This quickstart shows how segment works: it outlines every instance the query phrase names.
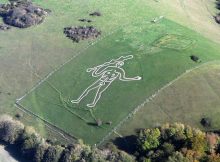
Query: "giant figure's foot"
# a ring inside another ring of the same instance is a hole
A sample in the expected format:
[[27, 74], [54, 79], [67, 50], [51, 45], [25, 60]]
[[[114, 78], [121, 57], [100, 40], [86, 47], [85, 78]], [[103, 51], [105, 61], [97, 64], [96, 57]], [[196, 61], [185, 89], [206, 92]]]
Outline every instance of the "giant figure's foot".
[[71, 100], [71, 103], [77, 103], [77, 104], [81, 101], [77, 100]]
[[95, 107], [96, 104], [92, 103], [91, 104], [87, 104], [87, 107]]

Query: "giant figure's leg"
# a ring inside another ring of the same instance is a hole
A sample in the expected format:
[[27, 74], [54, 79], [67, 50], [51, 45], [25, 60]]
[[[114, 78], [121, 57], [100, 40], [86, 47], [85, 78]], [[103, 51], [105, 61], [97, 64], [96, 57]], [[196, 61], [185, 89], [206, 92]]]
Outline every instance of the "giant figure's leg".
[[91, 85], [85, 90], [84, 91], [80, 96], [78, 99], [70, 101], [73, 103], [78, 103], [86, 96], [87, 96], [90, 91], [96, 88], [99, 88], [101, 86], [100, 83], [102, 81], [99, 80], [95, 82]]
[[110, 86], [112, 82], [106, 82], [101, 86], [99, 87], [94, 99], [92, 103], [86, 105], [89, 107], [95, 107], [96, 104], [99, 100], [103, 92]]

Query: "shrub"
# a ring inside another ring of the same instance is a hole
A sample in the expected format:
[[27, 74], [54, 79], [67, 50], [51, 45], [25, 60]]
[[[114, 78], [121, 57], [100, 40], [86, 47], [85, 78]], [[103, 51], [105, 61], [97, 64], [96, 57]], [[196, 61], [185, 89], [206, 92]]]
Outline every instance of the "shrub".
[[57, 155], [57, 151], [55, 147], [53, 146], [49, 146], [44, 155], [43, 158], [42, 162], [56, 162], [57, 158], [56, 160]]
[[197, 62], [200, 60], [198, 56], [192, 55], [190, 57], [192, 61]]
[[35, 153], [35, 149], [40, 142], [38, 138], [35, 134], [32, 134], [26, 138], [23, 142], [21, 147], [21, 151], [24, 156], [30, 159], [32, 159]]
[[192, 138], [190, 139], [191, 145], [192, 150], [196, 151], [199, 154], [203, 155], [207, 149], [208, 148], [208, 144], [207, 142], [205, 133], [197, 129], [195, 129], [193, 134], [194, 134]]
[[70, 151], [67, 147], [66, 149], [64, 149], [59, 160], [59, 162], [71, 162], [72, 160], [72, 158], [71, 153], [72, 155], [71, 149]]
[[138, 135], [138, 141], [139, 149], [144, 152], [145, 152], [158, 147], [160, 143], [159, 141], [160, 137], [161, 134], [159, 129], [157, 128], [153, 129], [147, 129], [141, 130], [139, 134]]
[[174, 146], [172, 144], [165, 142], [162, 146], [162, 150], [164, 151], [165, 155], [166, 156], [170, 156], [175, 150]]
[[202, 126], [207, 127], [211, 127], [212, 123], [211, 119], [209, 118], [202, 118], [200, 122], [202, 125]]
[[40, 144], [36, 145], [36, 147], [34, 149], [34, 151], [33, 162], [42, 162], [43, 161], [43, 157], [46, 150], [47, 150], [47, 146], [44, 144]]
[[176, 152], [171, 155], [173, 156], [170, 156], [166, 162], [189, 162], [191, 161], [187, 158], [183, 156], [184, 155], [179, 152]]
[[10, 116], [4, 115], [0, 117], [0, 140], [8, 143], [11, 144], [15, 143], [23, 132], [24, 128], [24, 125], [18, 121], [14, 121]]

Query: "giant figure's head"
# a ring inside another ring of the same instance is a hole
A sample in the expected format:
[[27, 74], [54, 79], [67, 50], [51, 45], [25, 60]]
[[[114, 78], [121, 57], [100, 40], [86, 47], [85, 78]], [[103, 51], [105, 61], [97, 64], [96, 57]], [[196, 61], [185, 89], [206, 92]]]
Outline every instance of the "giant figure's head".
[[124, 61], [128, 60], [133, 58], [133, 55], [128, 55], [126, 56], [122, 56], [115, 60], [114, 59], [115, 63], [115, 66], [118, 67], [122, 67], [124, 65]]
[[124, 62], [122, 61], [120, 61], [116, 63], [116, 67], [118, 67], [118, 68], [123, 66], [124, 64]]

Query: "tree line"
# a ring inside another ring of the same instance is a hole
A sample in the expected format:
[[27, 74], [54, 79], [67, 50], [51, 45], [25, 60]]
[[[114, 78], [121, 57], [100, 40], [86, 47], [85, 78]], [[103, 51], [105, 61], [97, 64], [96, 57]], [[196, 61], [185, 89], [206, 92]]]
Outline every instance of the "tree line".
[[158, 127], [145, 129], [141, 129], [134, 135], [135, 139], [130, 141], [124, 137], [122, 138], [126, 143], [126, 148], [132, 148], [133, 152], [129, 154], [117, 148], [113, 143], [109, 143], [102, 149], [84, 144], [81, 140], [73, 144], [61, 145], [49, 142], [40, 136], [32, 127], [26, 126], [19, 121], [15, 120], [11, 117], [3, 114], [0, 118], [0, 141], [7, 145], [13, 146], [18, 149], [20, 154], [30, 162], [107, 162], [132, 162], [136, 161], [141, 162], [220, 162], [220, 137], [217, 133], [211, 132], [204, 132], [199, 129], [188, 126], [180, 123], [166, 124]]
[[136, 160], [140, 162], [220, 162], [220, 137], [217, 133], [211, 132], [204, 132], [199, 129], [190, 127], [190, 126], [179, 123], [175, 123], [173, 124], [165, 124], [159, 127], [147, 129], [142, 129], [137, 132], [133, 147], [135, 148], [132, 153], [136, 156]]
[[114, 161], [121, 162], [133, 162], [134, 158], [126, 153], [117, 149], [114, 145], [109, 144], [105, 149], [98, 149], [97, 147], [93, 147], [86, 145], [80, 140], [74, 144], [62, 145], [50, 143], [39, 135], [34, 129], [33, 127], [25, 126], [19, 120], [15, 120], [11, 117], [7, 115], [2, 115], [0, 118], [0, 142], [3, 142], [6, 146], [8, 145], [12, 146], [18, 150], [22, 157], [26, 159], [30, 162], [99, 162], [116, 162]]

